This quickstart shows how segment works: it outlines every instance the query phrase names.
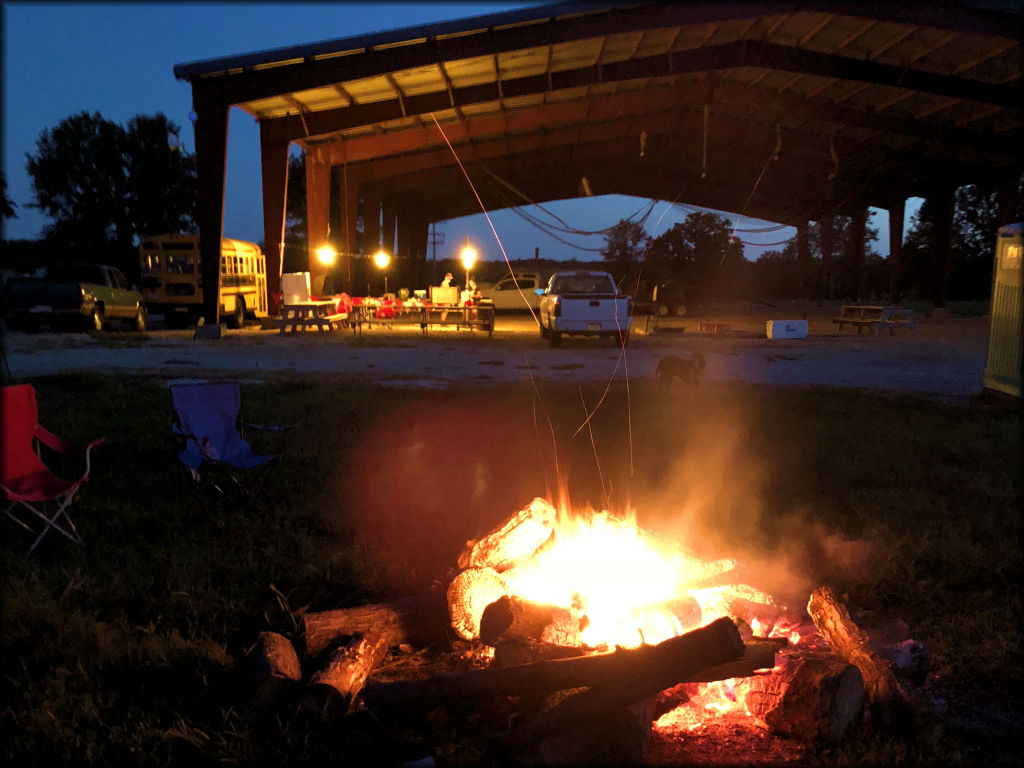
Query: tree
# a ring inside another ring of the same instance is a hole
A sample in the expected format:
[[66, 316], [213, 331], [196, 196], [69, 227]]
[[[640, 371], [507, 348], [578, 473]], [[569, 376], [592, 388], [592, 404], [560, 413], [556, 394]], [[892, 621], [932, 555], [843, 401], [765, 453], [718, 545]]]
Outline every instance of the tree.
[[197, 200], [194, 157], [182, 149], [178, 127], [160, 113], [152, 116], [138, 115], [130, 121], [127, 129], [94, 113], [81, 112], [40, 133], [35, 154], [27, 156], [27, 170], [32, 179], [34, 199], [31, 205], [45, 212], [54, 222], [44, 230], [45, 238], [79, 254], [76, 258], [114, 263], [130, 276], [139, 274], [134, 247], [143, 236], [164, 232], [194, 231]]
[[65, 119], [53, 129], [44, 129], [36, 143], [36, 154], [27, 156], [27, 170], [32, 179], [34, 199], [30, 205], [45, 212], [54, 222], [43, 231], [47, 239], [59, 240], [71, 248], [91, 252], [106, 248], [118, 238], [117, 227], [127, 228], [126, 195], [126, 170], [122, 149], [124, 141], [122, 127], [104, 119], [99, 113], [81, 113]]
[[306, 172], [305, 153], [289, 156], [286, 201], [285, 243], [305, 246], [307, 235], [306, 181]]
[[717, 214], [708, 212], [694, 212], [651, 242], [649, 259], [656, 274], [674, 277], [685, 284], [698, 287], [704, 292], [716, 295], [732, 295], [737, 279], [745, 266], [742, 242], [732, 234], [732, 221]]
[[619, 277], [629, 273], [637, 267], [642, 259], [649, 240], [648, 236], [640, 223], [627, 219], [622, 219], [608, 230], [605, 237], [606, 241], [605, 246], [602, 252], [602, 257], [609, 271]]
[[5, 175], [0, 174], [0, 218], [6, 219], [11, 218], [18, 218], [14, 211], [15, 205], [9, 197], [7, 193], [7, 183]]
[[[950, 246], [951, 267], [948, 286], [948, 299], [953, 300], [987, 300], [991, 291], [994, 243], [998, 226], [998, 197], [995, 190], [975, 185], [967, 185], [957, 189], [954, 198], [952, 236]], [[936, 199], [927, 198], [912, 219], [904, 242], [901, 272], [901, 290], [911, 297], [933, 299], [936, 249], [938, 240], [936, 228], [940, 213]], [[1024, 189], [1024, 175], [1018, 185]]]
[[197, 197], [195, 156], [185, 151], [179, 136], [180, 128], [161, 113], [152, 116], [137, 115], [129, 121], [125, 135], [125, 158], [127, 166], [127, 202], [133, 234], [140, 238], [155, 234], [196, 231]]

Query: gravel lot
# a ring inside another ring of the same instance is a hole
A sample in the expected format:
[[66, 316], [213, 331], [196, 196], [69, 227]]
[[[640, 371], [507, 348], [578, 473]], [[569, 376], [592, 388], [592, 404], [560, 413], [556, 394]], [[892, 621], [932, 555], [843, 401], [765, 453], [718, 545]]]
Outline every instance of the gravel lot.
[[[450, 327], [432, 328], [425, 338], [417, 328], [376, 326], [356, 337], [351, 331], [287, 336], [252, 325], [238, 331], [225, 331], [219, 340], [194, 340], [192, 331], [162, 330], [159, 317], [152, 318], [153, 329], [145, 334], [111, 331], [100, 334], [66, 333], [5, 333], [4, 348], [11, 376], [21, 378], [72, 371], [142, 373], [177, 379], [227, 375], [258, 379], [281, 374], [313, 374], [407, 386], [481, 385], [490, 382], [568, 382], [630, 379], [634, 383], [653, 376], [659, 357], [700, 351], [707, 359], [704, 382], [736, 381], [787, 386], [835, 386], [913, 392], [954, 402], [965, 401], [981, 389], [988, 335], [988, 318], [919, 318], [916, 329], [877, 337], [848, 328], [840, 333], [831, 321], [836, 309], [789, 305], [782, 307], [744, 307], [701, 317], [673, 318], [670, 322], [636, 317], [633, 337], [624, 354], [609, 341], [571, 337], [555, 350], [540, 338], [530, 314], [498, 315], [493, 336]], [[766, 320], [808, 319], [809, 333], [807, 339], [771, 340], [764, 337]], [[731, 329], [719, 334], [699, 333], [699, 324], [708, 318]]]

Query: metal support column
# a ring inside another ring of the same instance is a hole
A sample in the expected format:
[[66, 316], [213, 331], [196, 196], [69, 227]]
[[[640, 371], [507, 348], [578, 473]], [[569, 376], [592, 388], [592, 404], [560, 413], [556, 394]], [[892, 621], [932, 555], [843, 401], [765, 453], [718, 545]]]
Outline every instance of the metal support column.
[[281, 290], [281, 279], [283, 260], [289, 156], [289, 144], [285, 142], [263, 140], [261, 135], [262, 201], [263, 209], [264, 253], [266, 261], [268, 300]]
[[204, 324], [211, 326], [219, 324], [220, 261], [225, 190], [226, 153], [228, 126], [228, 108], [219, 82], [201, 81], [193, 83], [193, 107], [196, 117], [194, 126], [197, 162], [199, 244], [204, 291], [203, 296]]

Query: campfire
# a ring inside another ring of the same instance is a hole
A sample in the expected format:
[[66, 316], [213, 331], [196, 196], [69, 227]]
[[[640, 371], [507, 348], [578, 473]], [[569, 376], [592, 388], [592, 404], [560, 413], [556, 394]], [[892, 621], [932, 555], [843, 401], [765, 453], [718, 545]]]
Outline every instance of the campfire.
[[[856, 625], [842, 599], [827, 587], [814, 590], [805, 609], [793, 609], [740, 577], [742, 566], [732, 558], [701, 561], [678, 544], [641, 528], [632, 514], [574, 513], [538, 498], [491, 531], [466, 543], [446, 588], [387, 603], [306, 614], [304, 618], [306, 664], [319, 664], [303, 685], [302, 708], [315, 719], [328, 720], [365, 707], [380, 717], [443, 706], [500, 707], [510, 727], [496, 741], [515, 759], [548, 762], [582, 762], [611, 755], [633, 760], [643, 756], [649, 735], [660, 730], [690, 731], [724, 714], [743, 719], [750, 727], [806, 742], [837, 742], [865, 717], [882, 727], [914, 728], [916, 710], [909, 689], [927, 674], [927, 648], [913, 640], [880, 648]], [[251, 653], [251, 675], [262, 707], [303, 681], [302, 666], [289, 640], [265, 631]], [[414, 665], [400, 662], [425, 647], [450, 649], [447, 665]]]

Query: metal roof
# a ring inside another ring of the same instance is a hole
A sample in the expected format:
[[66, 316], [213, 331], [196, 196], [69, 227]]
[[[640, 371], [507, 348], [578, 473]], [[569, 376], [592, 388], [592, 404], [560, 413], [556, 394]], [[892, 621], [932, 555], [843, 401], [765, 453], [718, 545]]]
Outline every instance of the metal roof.
[[[263, 139], [295, 142], [336, 164], [393, 161], [396, 177], [443, 163], [448, 142], [472, 161], [543, 170], [569, 151], [577, 165], [591, 163], [600, 189], [673, 198], [673, 186], [692, 189], [685, 201], [782, 221], [822, 201], [826, 184], [838, 186], [831, 196], [879, 206], [899, 196], [926, 195], [935, 184], [985, 182], [1021, 174], [1024, 132], [1021, 10], [990, 2], [922, 3], [818, 2], [558, 4], [181, 65], [174, 74], [260, 120]], [[540, 200], [565, 195], [566, 186], [551, 182], [531, 190]], [[749, 193], [759, 170], [766, 184], [755, 198]], [[717, 181], [716, 189], [700, 189], [698, 179]], [[647, 179], [635, 178], [645, 158]]]

